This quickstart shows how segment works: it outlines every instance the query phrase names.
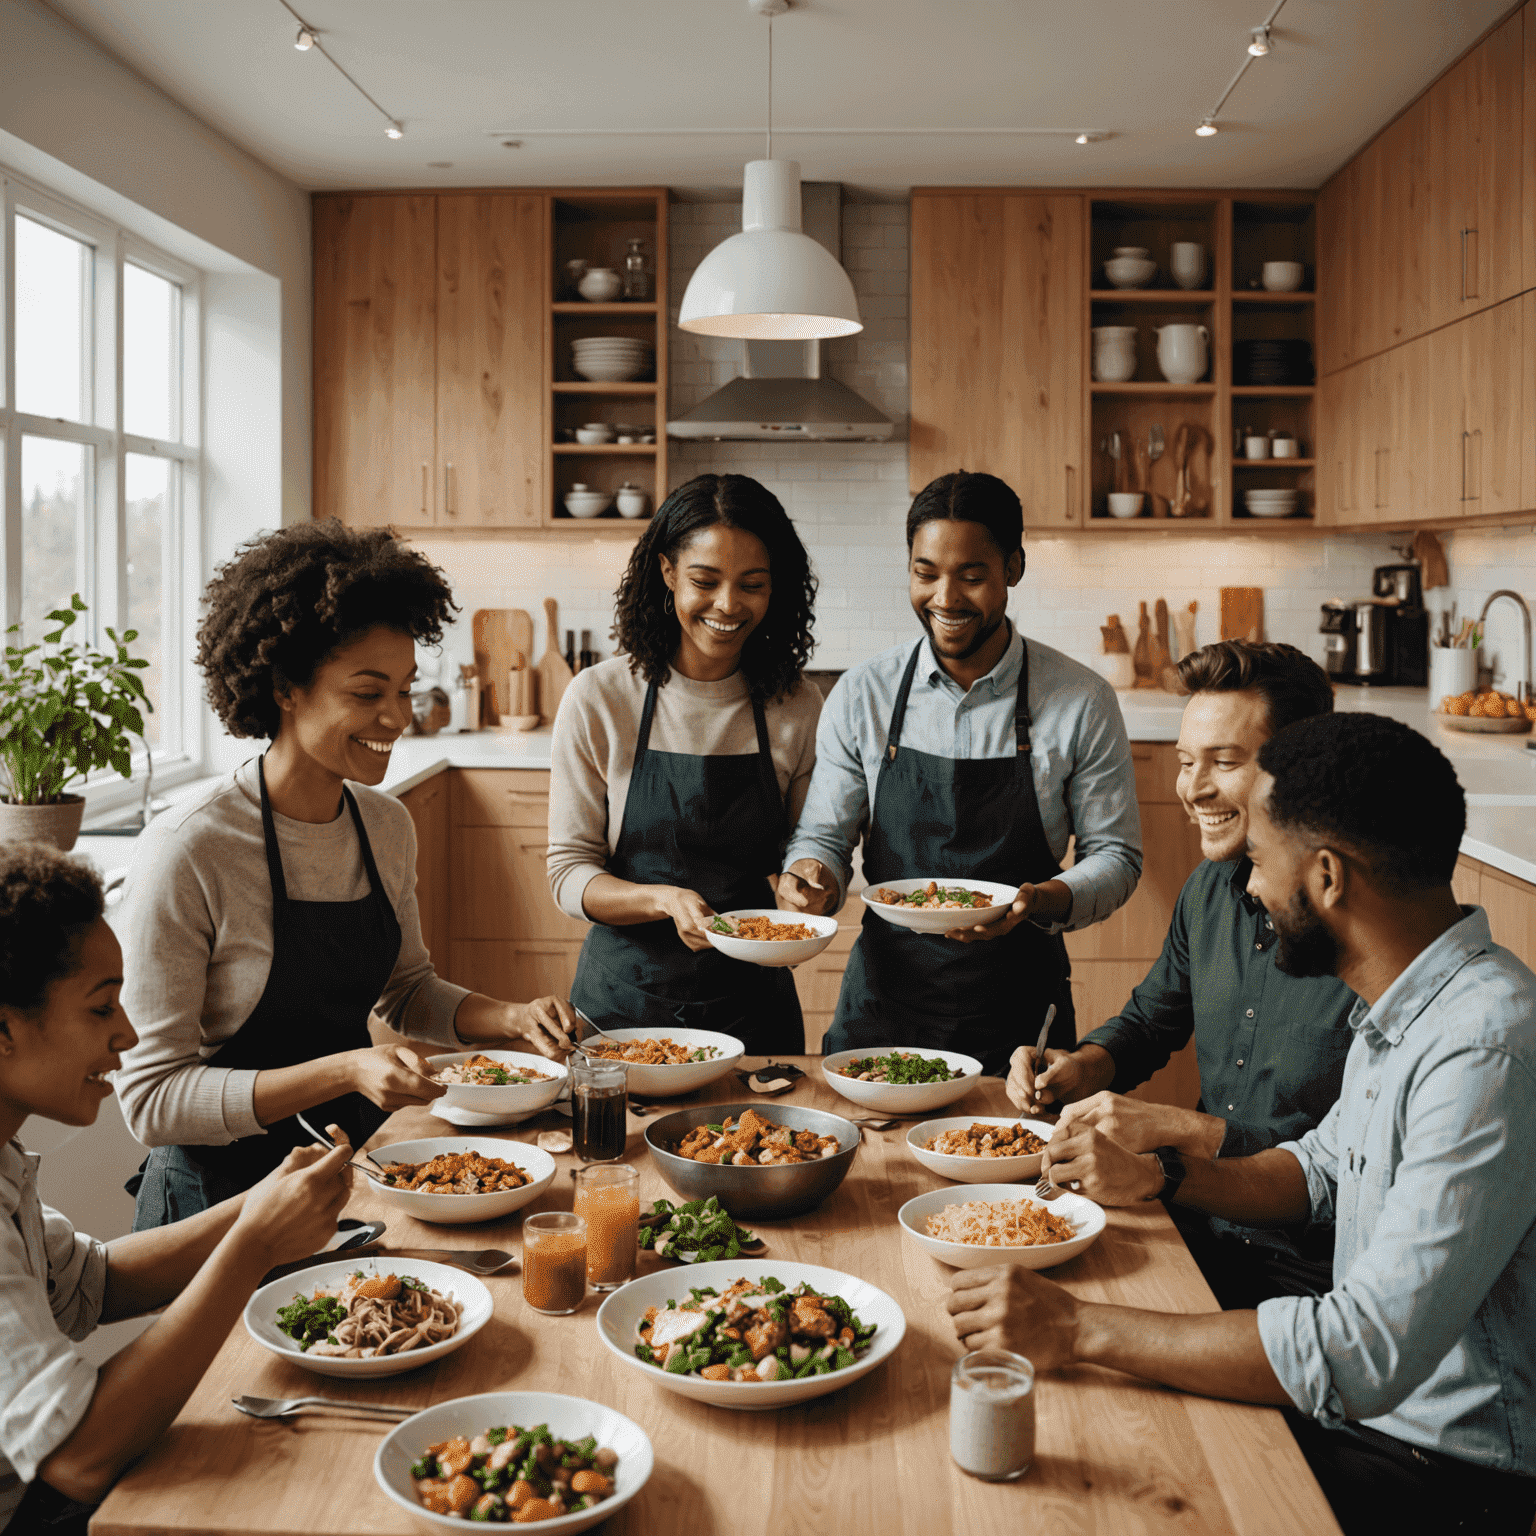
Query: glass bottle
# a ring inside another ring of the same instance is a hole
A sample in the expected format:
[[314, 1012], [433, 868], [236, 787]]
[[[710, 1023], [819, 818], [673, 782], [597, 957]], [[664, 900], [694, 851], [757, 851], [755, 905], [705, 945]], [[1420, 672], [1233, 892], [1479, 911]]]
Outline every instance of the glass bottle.
[[651, 296], [651, 278], [643, 248], [643, 240], [639, 237], [631, 237], [628, 242], [628, 251], [624, 260], [623, 283], [623, 298], [627, 301], [648, 301]]

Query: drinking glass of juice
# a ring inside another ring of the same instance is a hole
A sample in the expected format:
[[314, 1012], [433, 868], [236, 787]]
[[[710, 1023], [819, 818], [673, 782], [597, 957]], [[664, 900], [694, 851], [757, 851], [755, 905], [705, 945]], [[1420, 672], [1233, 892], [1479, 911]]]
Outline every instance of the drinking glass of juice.
[[577, 1169], [574, 1212], [585, 1219], [587, 1231], [586, 1278], [597, 1291], [612, 1291], [634, 1277], [637, 1257], [639, 1221], [638, 1172], [632, 1165], [607, 1163]]
[[581, 1215], [562, 1211], [543, 1211], [525, 1218], [523, 1224], [523, 1296], [529, 1307], [550, 1315], [567, 1315], [579, 1309], [585, 1299], [587, 1279], [587, 1223]]

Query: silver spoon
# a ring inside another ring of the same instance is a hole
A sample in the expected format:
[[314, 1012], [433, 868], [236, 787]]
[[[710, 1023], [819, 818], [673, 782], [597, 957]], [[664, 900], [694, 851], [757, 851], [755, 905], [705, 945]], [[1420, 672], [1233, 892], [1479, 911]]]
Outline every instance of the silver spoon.
[[400, 1248], [381, 1253], [377, 1256], [393, 1260], [399, 1258], [429, 1260], [460, 1268], [469, 1273], [483, 1276], [497, 1273], [515, 1262], [514, 1256], [502, 1250], [490, 1249], [476, 1251], [427, 1248]]
[[268, 1419], [310, 1410], [336, 1410], [346, 1414], [377, 1415], [400, 1421], [422, 1410], [415, 1407], [393, 1404], [374, 1404], [331, 1399], [320, 1397], [306, 1397], [290, 1399], [272, 1399], [249, 1395], [245, 1395], [231, 1400], [238, 1411], [255, 1418]]

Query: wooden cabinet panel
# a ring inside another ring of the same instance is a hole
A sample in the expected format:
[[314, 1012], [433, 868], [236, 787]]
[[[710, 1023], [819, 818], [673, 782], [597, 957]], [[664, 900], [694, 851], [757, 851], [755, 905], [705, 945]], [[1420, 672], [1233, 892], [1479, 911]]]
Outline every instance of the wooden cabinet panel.
[[456, 827], [472, 826], [547, 827], [548, 815], [549, 772], [539, 770], [484, 769], [462, 769], [454, 772], [452, 791], [452, 824]]
[[1379, 436], [1372, 460], [1375, 521], [1401, 526], [1403, 522], [1444, 515], [1432, 502], [1425, 449], [1431, 432], [1430, 391], [1430, 339], [1422, 336], [1396, 347], [1371, 362], [1374, 375], [1368, 418]]
[[[1358, 158], [1345, 166], [1321, 189], [1316, 206], [1317, 234], [1317, 327], [1316, 356], [1320, 380], [1355, 361], [1349, 331], [1352, 316], [1357, 310], [1354, 279], [1354, 222], [1358, 198]], [[1320, 437], [1328, 416], [1320, 409], [1318, 429]]]
[[1135, 775], [1136, 797], [1139, 805], [1178, 803], [1176, 784], [1179, 767], [1176, 743], [1132, 742], [1131, 747]]
[[412, 816], [417, 839], [416, 898], [423, 938], [438, 974], [447, 975], [449, 956], [449, 772], [440, 773], [399, 797]]
[[454, 939], [552, 939], [580, 940], [589, 925], [566, 916], [554, 903], [546, 879], [547, 829], [540, 827], [458, 827], [453, 828], [451, 878]]
[[1524, 289], [1536, 288], [1536, 0], [1530, 0], [1521, 13], [1523, 28], [1523, 116], [1521, 128], [1522, 152], [1522, 214], [1521, 229], [1522, 270], [1521, 285]]
[[912, 205], [911, 374], [910, 486], [914, 493], [939, 475], [961, 468], [998, 475], [1019, 493], [1028, 527], [1082, 526], [1086, 491], [1082, 472], [1085, 303], [1084, 205], [1081, 197], [1001, 193], [918, 195]]
[[545, 501], [546, 322], [547, 298], [544, 274], [548, 259], [548, 199], [539, 193], [442, 195], [437, 199], [437, 454], [443, 525], [457, 527], [538, 526]]
[[1456, 899], [1463, 905], [1482, 905], [1481, 880], [1483, 865], [1462, 855], [1458, 859], [1451, 883]]
[[451, 944], [452, 978], [456, 983], [495, 998], [524, 1002], [543, 996], [569, 997], [581, 946], [579, 942], [477, 942], [455, 939]]
[[1500, 871], [1484, 866], [1481, 873], [1480, 888], [1481, 904], [1487, 913], [1492, 936], [1495, 942], [1510, 950], [1528, 967], [1536, 970], [1536, 887]]
[[1373, 158], [1372, 191], [1378, 209], [1373, 240], [1355, 239], [1355, 294], [1375, 294], [1361, 338], [1367, 355], [1425, 333], [1429, 328], [1431, 194], [1430, 169], [1431, 114], [1428, 100], [1422, 96], [1408, 107], [1365, 152]]
[[313, 204], [314, 302], [314, 516], [336, 516], [355, 526], [431, 526], [436, 516], [435, 459], [435, 200], [429, 196], [321, 196]]

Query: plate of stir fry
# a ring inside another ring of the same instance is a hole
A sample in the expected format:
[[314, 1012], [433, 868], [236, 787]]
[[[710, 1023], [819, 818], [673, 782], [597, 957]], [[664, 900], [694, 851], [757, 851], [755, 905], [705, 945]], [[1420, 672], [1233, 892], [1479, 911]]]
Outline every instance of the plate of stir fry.
[[942, 934], [958, 928], [990, 924], [1001, 919], [1015, 898], [1017, 886], [959, 876], [947, 877], [921, 877], [883, 882], [866, 888], [860, 895], [866, 907], [888, 922], [922, 933]]
[[435, 1054], [428, 1059], [434, 1081], [445, 1085], [444, 1103], [457, 1109], [479, 1114], [502, 1113], [534, 1113], [558, 1099], [566, 1084], [568, 1074], [563, 1063], [531, 1053], [494, 1049]]
[[962, 1053], [929, 1048], [883, 1045], [834, 1053], [823, 1058], [822, 1068], [825, 1081], [842, 1096], [862, 1106], [893, 1114], [925, 1114], [959, 1099], [977, 1085], [982, 1075], [982, 1062]]
[[840, 1389], [872, 1371], [896, 1350], [905, 1334], [905, 1316], [896, 1300], [857, 1277], [815, 1265], [738, 1258], [657, 1273], [632, 1282], [609, 1296], [597, 1314], [599, 1334], [608, 1348], [660, 1387], [719, 1406], [749, 1410], [777, 1408]]

